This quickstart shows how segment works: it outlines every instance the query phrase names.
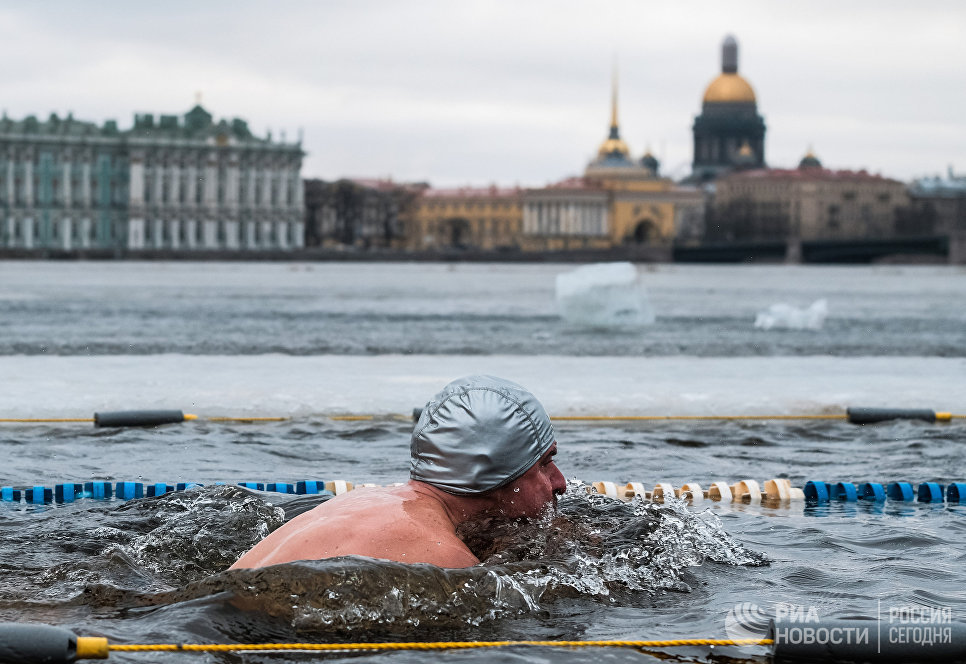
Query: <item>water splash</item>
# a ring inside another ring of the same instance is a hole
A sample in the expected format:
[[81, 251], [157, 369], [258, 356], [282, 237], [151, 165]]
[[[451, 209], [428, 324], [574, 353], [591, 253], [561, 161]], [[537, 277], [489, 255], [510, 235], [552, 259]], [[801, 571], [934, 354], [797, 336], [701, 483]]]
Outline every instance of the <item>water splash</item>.
[[692, 513], [682, 501], [672, 500], [663, 505], [638, 502], [627, 504], [588, 492], [584, 484], [572, 481], [556, 509], [537, 519], [473, 524], [465, 541], [484, 563], [468, 569], [443, 569], [427, 564], [406, 564], [353, 556], [285, 564], [260, 569], [224, 571], [240, 554], [283, 522], [284, 509], [247, 490], [229, 486], [198, 488], [153, 499], [135, 500], [103, 512], [82, 539], [88, 547], [99, 543], [99, 552], [80, 561], [62, 562], [41, 575], [40, 586], [56, 593], [71, 592], [71, 604], [97, 613], [122, 616], [130, 611], [156, 607], [177, 611], [206, 611], [222, 620], [226, 614], [247, 634], [267, 630], [266, 638], [287, 639], [297, 635], [380, 633], [402, 635], [418, 629], [463, 629], [513, 617], [541, 614], [563, 597], [622, 604], [668, 590], [688, 592], [690, 569], [708, 560], [729, 565], [759, 565], [765, 560], [732, 540], [711, 513]]

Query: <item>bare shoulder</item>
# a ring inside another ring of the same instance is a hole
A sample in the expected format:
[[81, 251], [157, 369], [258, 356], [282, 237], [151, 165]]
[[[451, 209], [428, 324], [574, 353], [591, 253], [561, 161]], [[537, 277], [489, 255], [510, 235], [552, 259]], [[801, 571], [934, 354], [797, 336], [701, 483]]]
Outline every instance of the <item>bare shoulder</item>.
[[456, 535], [454, 527], [439, 504], [416, 491], [405, 487], [362, 489], [334, 498], [292, 520], [271, 534], [237, 562], [234, 567], [258, 567], [303, 559], [315, 559], [349, 555], [359, 555], [405, 562], [426, 562], [446, 567], [464, 567], [479, 562]]

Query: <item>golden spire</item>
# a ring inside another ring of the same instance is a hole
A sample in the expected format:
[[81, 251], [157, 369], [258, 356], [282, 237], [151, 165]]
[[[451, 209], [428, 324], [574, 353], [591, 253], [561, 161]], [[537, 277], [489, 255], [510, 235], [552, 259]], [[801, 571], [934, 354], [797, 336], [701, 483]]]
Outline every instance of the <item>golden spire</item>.
[[618, 129], [618, 112], [617, 108], [618, 104], [618, 72], [616, 58], [615, 59], [612, 75], [612, 104], [611, 123], [610, 125], [612, 129]]
[[620, 137], [619, 130], [617, 106], [618, 98], [618, 86], [617, 65], [615, 61], [612, 77], [612, 98], [611, 121], [608, 137], [601, 146], [598, 151], [598, 155], [601, 159], [607, 156], [619, 156], [626, 158], [630, 152], [625, 142]]

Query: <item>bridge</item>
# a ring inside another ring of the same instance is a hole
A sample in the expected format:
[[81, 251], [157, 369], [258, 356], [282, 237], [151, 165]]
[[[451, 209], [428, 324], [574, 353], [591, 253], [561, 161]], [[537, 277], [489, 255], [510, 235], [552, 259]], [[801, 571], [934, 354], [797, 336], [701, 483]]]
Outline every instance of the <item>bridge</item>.
[[952, 252], [949, 235], [881, 239], [830, 240], [734, 242], [687, 246], [675, 245], [672, 254], [674, 262], [777, 262], [800, 263], [871, 263], [894, 257], [913, 259], [917, 257], [932, 258], [931, 262], [961, 262], [966, 258], [956, 242]]

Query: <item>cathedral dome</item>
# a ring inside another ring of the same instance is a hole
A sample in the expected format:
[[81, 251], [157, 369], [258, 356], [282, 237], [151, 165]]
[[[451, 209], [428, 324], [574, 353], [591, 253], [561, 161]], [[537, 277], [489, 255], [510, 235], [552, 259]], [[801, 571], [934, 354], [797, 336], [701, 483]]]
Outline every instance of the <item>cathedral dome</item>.
[[641, 165], [650, 170], [654, 175], [658, 175], [660, 163], [652, 153], [649, 148], [641, 160]]
[[703, 99], [703, 103], [756, 103], [755, 93], [751, 85], [739, 74], [726, 72], [721, 74], [707, 87]]
[[820, 161], [813, 152], [810, 147], [809, 150], [799, 163], [798, 167], [799, 169], [818, 168], [822, 168], [822, 165]]
[[626, 143], [619, 136], [615, 137], [612, 133], [601, 145], [598, 151], [598, 158], [615, 157], [628, 157], [630, 151]]
[[707, 87], [703, 99], [704, 103], [756, 103], [755, 94], [750, 84], [743, 77], [738, 74], [738, 46], [734, 36], [728, 35], [722, 45], [722, 55], [721, 74]]

